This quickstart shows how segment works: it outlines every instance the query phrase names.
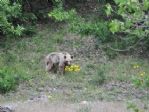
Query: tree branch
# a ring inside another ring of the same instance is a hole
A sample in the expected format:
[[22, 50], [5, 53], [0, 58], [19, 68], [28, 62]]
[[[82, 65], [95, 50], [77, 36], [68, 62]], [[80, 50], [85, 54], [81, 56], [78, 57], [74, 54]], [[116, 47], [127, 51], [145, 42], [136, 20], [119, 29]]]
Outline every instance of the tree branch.
[[140, 41], [144, 39], [145, 38], [142, 38], [138, 40], [134, 45], [130, 46], [126, 49], [116, 49], [112, 47], [109, 45], [107, 47], [112, 50], [118, 52], [125, 52], [130, 50], [131, 49], [135, 48], [140, 42]]

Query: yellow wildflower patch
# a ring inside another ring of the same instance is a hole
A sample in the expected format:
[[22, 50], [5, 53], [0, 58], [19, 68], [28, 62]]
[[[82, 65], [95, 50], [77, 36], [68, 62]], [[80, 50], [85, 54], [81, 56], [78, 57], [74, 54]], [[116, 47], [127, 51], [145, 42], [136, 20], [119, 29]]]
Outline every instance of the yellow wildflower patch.
[[65, 67], [65, 71], [71, 71], [69, 72], [74, 71], [76, 72], [80, 71], [80, 66], [78, 65], [70, 65], [72, 66], [67, 66]]

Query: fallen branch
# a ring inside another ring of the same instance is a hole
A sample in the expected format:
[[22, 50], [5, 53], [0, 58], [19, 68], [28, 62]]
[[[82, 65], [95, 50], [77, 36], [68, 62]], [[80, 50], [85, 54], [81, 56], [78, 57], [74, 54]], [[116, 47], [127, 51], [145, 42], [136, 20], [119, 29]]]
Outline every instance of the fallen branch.
[[140, 41], [144, 39], [145, 38], [142, 38], [138, 40], [134, 45], [130, 46], [126, 49], [116, 49], [114, 48], [109, 45], [107, 47], [112, 50], [118, 52], [125, 52], [131, 50], [129, 49], [134, 49], [140, 42]]

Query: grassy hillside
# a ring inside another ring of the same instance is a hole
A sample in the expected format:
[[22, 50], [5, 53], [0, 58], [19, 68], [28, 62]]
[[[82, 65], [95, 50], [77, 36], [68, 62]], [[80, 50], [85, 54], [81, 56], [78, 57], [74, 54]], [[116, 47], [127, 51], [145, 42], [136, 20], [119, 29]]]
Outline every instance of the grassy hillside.
[[[90, 37], [80, 37], [80, 36], [68, 33], [67, 26], [65, 25], [58, 25], [54, 23], [52, 24], [42, 25], [38, 24], [37, 34], [31, 38], [25, 37], [21, 39], [5, 41], [1, 46], [0, 53], [0, 68], [6, 67], [17, 70], [18, 76], [25, 77], [26, 80], [22, 80], [14, 91], [11, 91], [6, 94], [0, 94], [0, 102], [27, 100], [28, 99], [33, 100], [37, 98], [41, 98], [43, 94], [48, 97], [50, 101], [61, 101], [78, 102], [84, 100], [95, 101], [99, 100], [118, 101], [126, 101], [131, 100], [140, 101], [148, 105], [149, 93], [148, 89], [142, 87], [137, 87], [137, 79], [134, 78], [141, 78], [140, 74], [144, 71], [146, 76], [149, 72], [149, 65], [148, 60], [136, 58], [132, 56], [124, 55], [118, 55], [115, 59], [111, 60], [107, 57], [102, 49], [96, 49], [94, 42], [95, 42], [94, 38]], [[49, 74], [45, 72], [44, 63], [44, 58], [48, 53], [54, 51], [67, 51], [74, 55], [75, 57], [74, 63], [81, 65], [81, 72], [69, 72], [62, 76], [55, 74]], [[138, 67], [134, 66], [138, 65]]]

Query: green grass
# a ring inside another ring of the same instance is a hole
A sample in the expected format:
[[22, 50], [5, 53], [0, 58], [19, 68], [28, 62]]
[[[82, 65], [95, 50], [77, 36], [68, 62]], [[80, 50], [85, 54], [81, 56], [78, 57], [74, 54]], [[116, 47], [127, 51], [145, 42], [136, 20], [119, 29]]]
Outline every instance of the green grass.
[[[54, 74], [49, 74], [45, 72], [44, 62], [44, 58], [49, 52], [59, 50], [59, 44], [63, 44], [63, 37], [68, 34], [67, 29], [54, 25], [45, 25], [38, 29], [37, 33], [32, 37], [26, 37], [22, 39], [15, 40], [11, 39], [6, 41], [5, 42], [0, 49], [0, 67], [5, 67], [3, 66], [11, 67], [15, 68], [18, 72], [29, 77], [29, 81], [20, 83], [21, 87], [17, 89], [15, 93], [8, 93], [9, 97], [4, 96], [4, 100], [6, 99], [10, 100], [14, 99], [18, 100], [23, 99], [28, 99], [31, 95], [36, 94], [40, 94], [39, 89], [43, 87], [43, 92], [52, 97], [48, 100], [54, 101], [58, 101], [62, 100], [74, 102], [77, 102], [85, 100], [116, 100], [117, 93], [120, 91], [118, 87], [117, 90], [113, 90], [107, 91], [103, 86], [103, 85], [112, 81], [119, 82], [128, 82], [132, 83], [132, 77], [137, 75], [139, 71], [145, 71], [148, 75], [149, 71], [149, 64], [147, 60], [143, 59], [134, 58], [130, 56], [126, 56], [120, 55], [114, 59], [105, 62], [105, 64], [96, 62], [97, 59], [93, 59], [89, 58], [86, 62], [81, 58], [80, 61], [74, 62], [81, 66], [81, 72], [69, 72], [62, 76]], [[140, 65], [140, 68], [134, 70], [133, 65], [137, 63]], [[51, 92], [46, 88], [55, 89]], [[78, 38], [82, 38], [79, 35]], [[75, 40], [79, 41], [79, 39]], [[68, 47], [72, 45], [70, 44]]]
[[55, 32], [51, 27], [47, 26], [42, 27], [44, 28], [41, 30], [39, 29], [37, 34], [32, 37], [25, 37], [22, 39], [9, 39], [3, 42], [1, 45], [0, 52], [1, 50], [0, 57], [0, 68], [7, 67], [13, 69], [11, 70], [15, 69], [19, 74], [20, 77], [22, 75], [27, 76], [31, 78], [38, 77], [39, 77], [45, 74], [44, 69], [45, 71], [44, 64], [44, 58], [49, 52], [54, 51], [55, 51], [55, 44], [60, 42], [63, 38], [63, 33], [62, 29], [60, 32]]

